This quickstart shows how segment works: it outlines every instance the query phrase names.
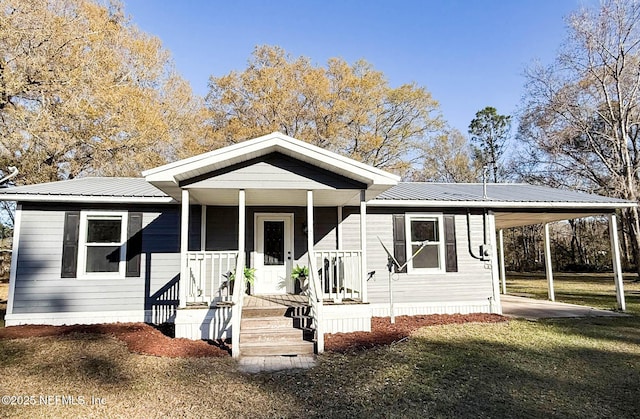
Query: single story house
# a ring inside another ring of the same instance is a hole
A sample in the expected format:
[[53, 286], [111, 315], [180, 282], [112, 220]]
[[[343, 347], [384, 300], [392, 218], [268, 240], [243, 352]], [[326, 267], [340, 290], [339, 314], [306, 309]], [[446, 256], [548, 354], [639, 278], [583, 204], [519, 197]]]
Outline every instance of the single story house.
[[[615, 210], [635, 206], [634, 202], [526, 184], [446, 184], [401, 182], [397, 176], [276, 132], [143, 172], [141, 178], [87, 178], [0, 189], [0, 200], [17, 201], [6, 325], [125, 322], [174, 323], [176, 336], [194, 339], [232, 338], [233, 356], [252, 353], [239, 335], [251, 327], [244, 281], [235, 280], [238, 271], [254, 277], [249, 293], [287, 307], [288, 322], [254, 324], [259, 338], [280, 334], [283, 325], [305, 330], [319, 353], [323, 350], [324, 333], [370, 330], [372, 316], [484, 312], [501, 314], [499, 246], [502, 228], [602, 214], [609, 215], [615, 281], [620, 309], [624, 306]], [[292, 271], [304, 274], [301, 281], [291, 280]], [[389, 261], [396, 265], [389, 274]]]

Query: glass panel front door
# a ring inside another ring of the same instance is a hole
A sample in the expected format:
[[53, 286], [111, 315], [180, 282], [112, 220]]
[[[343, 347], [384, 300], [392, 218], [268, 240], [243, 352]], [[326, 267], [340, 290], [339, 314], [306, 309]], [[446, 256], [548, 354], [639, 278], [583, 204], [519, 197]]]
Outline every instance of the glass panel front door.
[[284, 265], [285, 261], [284, 251], [284, 221], [264, 221], [264, 265]]
[[261, 213], [256, 215], [255, 244], [255, 251], [252, 257], [252, 267], [256, 269], [254, 285], [252, 289], [252, 294], [282, 294], [287, 292], [293, 283], [290, 278], [293, 253], [293, 231], [294, 219], [292, 213]]

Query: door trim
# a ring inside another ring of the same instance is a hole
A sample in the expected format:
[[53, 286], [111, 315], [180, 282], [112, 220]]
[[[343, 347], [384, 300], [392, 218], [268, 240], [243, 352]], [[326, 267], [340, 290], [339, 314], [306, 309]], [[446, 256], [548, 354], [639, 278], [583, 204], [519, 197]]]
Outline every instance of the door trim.
[[[253, 249], [256, 255], [251, 262], [253, 268], [257, 268], [256, 260], [257, 256], [259, 239], [261, 238], [260, 232], [264, 233], [262, 226], [260, 225], [260, 221], [280, 221], [288, 219], [289, 225], [289, 241], [291, 249], [291, 258], [285, 259], [285, 274], [286, 278], [290, 278], [293, 261], [295, 257], [295, 245], [294, 241], [295, 221], [294, 213], [286, 213], [258, 212], [254, 214], [254, 244]], [[289, 293], [293, 292], [292, 287], [288, 280], [287, 284], [286, 293]]]

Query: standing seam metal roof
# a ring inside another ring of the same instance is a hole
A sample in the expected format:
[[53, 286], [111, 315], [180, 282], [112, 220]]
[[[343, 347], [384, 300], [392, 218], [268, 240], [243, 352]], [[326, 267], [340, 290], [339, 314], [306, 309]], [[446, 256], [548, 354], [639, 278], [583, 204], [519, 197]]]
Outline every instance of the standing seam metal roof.
[[0, 189], [0, 197], [3, 195], [14, 194], [40, 196], [38, 195], [55, 196], [121, 197], [144, 198], [168, 198], [168, 195], [149, 183], [143, 178], [99, 177], [88, 177], [62, 181], [14, 187]]
[[449, 201], [473, 201], [496, 202], [548, 202], [577, 203], [625, 203], [630, 202], [621, 199], [606, 197], [598, 195], [527, 184], [487, 184], [487, 198], [483, 198], [483, 183], [453, 183], [449, 184], [439, 183], [411, 182], [402, 182], [377, 196], [376, 200], [408, 200]]
[[[526, 184], [487, 184], [487, 198], [483, 198], [483, 184], [476, 183], [456, 184], [413, 182], [402, 182], [377, 196], [376, 201], [394, 200], [401, 201], [432, 201], [455, 202], [460, 201], [471, 202], [475, 201], [480, 202], [577, 203], [624, 204], [630, 201], [597, 195]], [[41, 196], [119, 198], [171, 198], [166, 194], [142, 178], [102, 177], [88, 177], [63, 181], [5, 188], [0, 188], [0, 200], [3, 195], [21, 195], [34, 197]]]

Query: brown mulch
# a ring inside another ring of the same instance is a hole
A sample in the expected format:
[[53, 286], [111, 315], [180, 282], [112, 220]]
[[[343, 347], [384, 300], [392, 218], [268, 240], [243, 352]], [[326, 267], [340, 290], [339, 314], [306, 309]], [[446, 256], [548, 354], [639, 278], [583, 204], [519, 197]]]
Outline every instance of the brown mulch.
[[[147, 355], [171, 357], [229, 357], [229, 349], [223, 342], [206, 342], [166, 336], [157, 329], [144, 323], [117, 323], [110, 324], [58, 326], [38, 325], [15, 326], [0, 328], [0, 339], [11, 339], [54, 336], [64, 336], [74, 334], [94, 334], [111, 336], [123, 341], [132, 352]], [[493, 314], [477, 314], [463, 315], [436, 315], [396, 316], [395, 324], [391, 324], [389, 318], [372, 317], [372, 332], [364, 332], [326, 334], [325, 339], [325, 351], [342, 353], [361, 350], [390, 344], [406, 338], [413, 332], [421, 327], [428, 326], [474, 322], [494, 323], [508, 321], [505, 317]]]
[[0, 339], [10, 339], [53, 336], [64, 336], [78, 333], [106, 335], [114, 337], [124, 342], [131, 352], [148, 355], [171, 357], [224, 357], [229, 356], [229, 351], [210, 343], [180, 338], [172, 338], [165, 335], [153, 327], [143, 323], [117, 323], [113, 324], [82, 325], [60, 326], [36, 325], [11, 326], [0, 329]]
[[472, 322], [495, 323], [509, 321], [505, 317], [495, 314], [474, 313], [474, 314], [435, 315], [395, 316], [395, 324], [390, 324], [390, 317], [373, 317], [371, 326], [372, 332], [337, 333], [325, 335], [325, 351], [342, 353], [361, 350], [390, 344], [407, 338], [413, 332], [422, 327], [451, 324], [459, 324]]

